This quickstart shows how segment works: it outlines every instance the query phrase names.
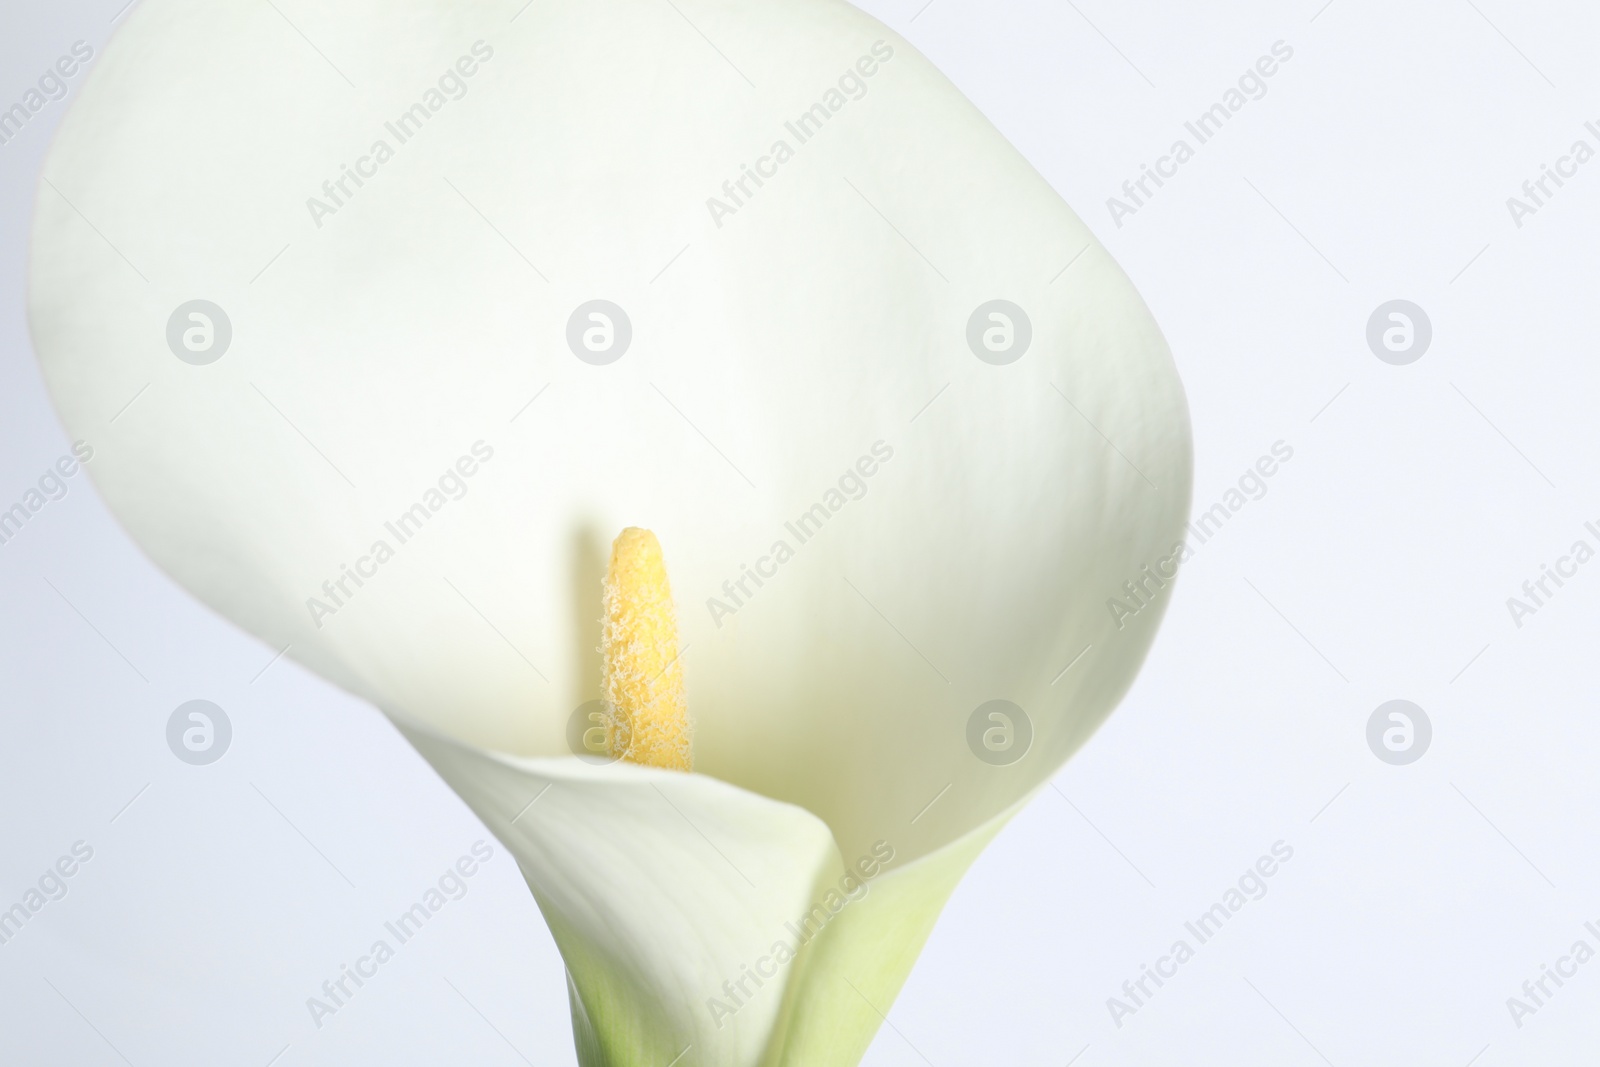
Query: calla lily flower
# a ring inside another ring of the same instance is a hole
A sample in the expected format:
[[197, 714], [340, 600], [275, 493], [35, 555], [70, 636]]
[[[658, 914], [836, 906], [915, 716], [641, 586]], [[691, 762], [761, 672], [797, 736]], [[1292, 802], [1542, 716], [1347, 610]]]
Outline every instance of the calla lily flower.
[[847, 1067], [860, 1061], [953, 888], [980, 851], [1114, 709], [1146, 655], [1167, 599], [1189, 499], [1191, 456], [1185, 401], [1163, 338], [1131, 284], [1055, 191], [935, 68], [888, 28], [834, 0], [348, 1], [335, 5], [143, 0], [107, 48], [54, 141], [39, 189], [31, 263], [31, 330], [63, 423], [95, 447], [91, 475], [113, 513], [156, 563], [220, 614], [385, 712], [516, 857], [566, 962], [579, 1062], [588, 1067]]

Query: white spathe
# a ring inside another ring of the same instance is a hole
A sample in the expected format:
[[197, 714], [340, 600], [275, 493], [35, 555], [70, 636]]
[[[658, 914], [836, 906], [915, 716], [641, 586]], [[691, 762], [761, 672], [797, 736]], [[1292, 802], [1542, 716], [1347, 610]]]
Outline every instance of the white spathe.
[[[143, 0], [105, 51], [52, 148], [39, 191], [31, 272], [34, 341], [64, 423], [96, 448], [90, 471], [112, 510], [155, 561], [220, 613], [387, 712], [517, 855], [567, 960], [582, 1062], [660, 1067], [689, 1044], [683, 1064], [847, 1066], [859, 1060], [954, 883], [979, 849], [1110, 713], [1143, 662], [1169, 591], [1140, 574], [1177, 544], [1190, 497], [1190, 442], [1184, 397], [1161, 334], [1125, 276], [1045, 181], [911, 45], [849, 5], [821, 0], [368, 1], [272, 6], [249, 0]], [[629, 524], [659, 535], [679, 606], [697, 774], [579, 764], [566, 745], [572, 710], [598, 695], [598, 602], [607, 543]], [[880, 840], [897, 858], [736, 1016], [715, 1021], [707, 1003]], [[1035, 736], [1020, 761], [994, 767], [968, 750], [968, 716], [995, 697], [1024, 708]], [[574, 309], [601, 298], [626, 310], [633, 340], [609, 366], [580, 361], [565, 340]], [[1033, 339], [1020, 360], [991, 366], [967, 346], [968, 318], [996, 298], [1025, 309]], [[197, 298], [224, 309], [233, 337], [219, 360], [195, 366], [168, 347], [168, 319]], [[1142, 580], [1152, 604], [1116, 622], [1105, 603]]]

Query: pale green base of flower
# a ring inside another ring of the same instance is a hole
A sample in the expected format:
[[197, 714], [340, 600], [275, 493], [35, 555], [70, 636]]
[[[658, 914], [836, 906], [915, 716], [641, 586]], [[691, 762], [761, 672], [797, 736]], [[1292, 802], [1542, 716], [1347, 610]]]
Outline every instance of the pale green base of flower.
[[[868, 895], [846, 907], [796, 958], [784, 989], [783, 1006], [759, 1067], [857, 1067], [914, 966], [944, 906], [967, 870], [1022, 803], [954, 843], [900, 870], [887, 872], [874, 881]], [[575, 1043], [580, 1067], [693, 1067], [701, 1061], [665, 1026], [655, 1027], [637, 1015], [638, 1001], [626, 984], [612, 989], [607, 968], [589, 957], [582, 936], [571, 936], [559, 914], [543, 909], [567, 965]], [[580, 990], [574, 971], [585, 976]]]
[[804, 971], [787, 991], [786, 1003], [762, 1067], [857, 1067], [916, 961], [947, 900], [971, 864], [1015, 812], [1015, 808], [946, 847], [874, 882], [869, 896], [842, 911], [798, 960]]

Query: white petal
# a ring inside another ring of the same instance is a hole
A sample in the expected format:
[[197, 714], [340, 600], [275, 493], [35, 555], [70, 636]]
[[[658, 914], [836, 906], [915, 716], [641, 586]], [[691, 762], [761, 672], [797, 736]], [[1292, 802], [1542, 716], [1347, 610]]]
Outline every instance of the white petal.
[[[594, 1064], [668, 1063], [690, 1048], [689, 1062], [743, 1067], [757, 1063], [768, 1042], [792, 968], [783, 967], [763, 990], [747, 976], [778, 940], [795, 943], [783, 924], [803, 915], [841, 865], [830, 833], [818, 819], [800, 809], [736, 789], [714, 779], [627, 765], [589, 766], [575, 759], [531, 760], [497, 757], [423, 732], [407, 731], [412, 741], [516, 857], [566, 960], [580, 1047]], [[742, 982], [749, 996], [724, 991], [723, 982]]]
[[[804, 0], [695, 3], [693, 27], [671, 5], [623, 0], [530, 5], [517, 16], [449, 0], [349, 0], [302, 13], [299, 36], [254, 0], [143, 0], [98, 63], [51, 150], [35, 216], [29, 316], [48, 385], [70, 430], [96, 448], [89, 469], [114, 512], [156, 562], [224, 615], [389, 712], [518, 857], [567, 959], [585, 1067], [663, 1067], [688, 1044], [712, 1067], [842, 1067], [857, 1062], [959, 875], [994, 831], [1110, 713], [1144, 658], [1169, 589], [1120, 621], [1106, 603], [1180, 541], [1191, 483], [1187, 412], [1164, 340], [1128, 280], [1046, 182], [912, 46], [847, 4]], [[586, 767], [564, 757], [569, 714], [596, 694], [600, 572], [606, 543], [623, 525], [649, 526], [662, 540], [678, 601], [701, 775]], [[721, 1029], [706, 1005], [879, 840], [897, 860]], [[634, 344], [619, 362], [596, 368], [567, 350], [568, 316], [595, 297], [626, 307]], [[209, 366], [183, 363], [167, 345], [168, 318], [197, 297], [223, 306], [234, 328], [230, 351]], [[969, 317], [997, 297], [1027, 310], [1033, 345], [1018, 362], [994, 367], [968, 348]], [[1003, 767], [968, 748], [968, 718], [994, 697], [1020, 704], [1034, 729], [1025, 757]], [[402, 145], [388, 127], [480, 38], [494, 55]], [[803, 143], [788, 125], [876, 53], [876, 72]], [[396, 154], [313, 223], [308, 202], [381, 140]], [[789, 140], [794, 157], [720, 221], [706, 203]]]
[[[615, 1], [529, 6], [512, 25], [491, 5], [355, 0], [310, 11], [301, 28], [339, 69], [335, 72], [265, 5], [238, 0], [144, 0], [98, 63], [51, 151], [36, 213], [30, 317], [49, 386], [70, 429], [97, 448], [90, 470], [115, 513], [159, 564], [229, 618], [377, 705], [496, 751], [560, 755], [569, 712], [596, 692], [597, 557], [622, 525], [645, 525], [661, 536], [681, 610], [701, 770], [821, 815], [850, 856], [882, 836], [921, 856], [987, 823], [1043, 782], [1112, 709], [1143, 659], [1167, 594], [1119, 627], [1105, 602], [1179, 540], [1190, 489], [1185, 403], [1161, 335], [1126, 278], [1045, 181], [913, 47], [846, 3], [697, 4], [694, 23], [730, 60], [721, 60], [669, 5]], [[317, 226], [306, 207], [448, 68], [481, 37], [495, 50], [467, 87]], [[966, 717], [992, 697], [1022, 705], [1037, 733], [1023, 762], [995, 769], [967, 751]], [[628, 309], [634, 347], [612, 366], [588, 366], [566, 349], [567, 316], [597, 296]], [[233, 320], [233, 346], [216, 364], [190, 367], [167, 350], [167, 317], [195, 297], [216, 301]], [[968, 316], [999, 295], [1028, 309], [1033, 347], [1009, 367], [984, 364], [967, 347]], [[878, 46], [894, 52], [814, 137], [801, 144], [785, 126]], [[719, 227], [705, 203], [784, 137], [795, 157]], [[455, 501], [441, 481], [478, 440], [494, 450]], [[427, 524], [402, 544], [388, 525], [420, 504]], [[712, 620], [726, 583], [745, 582], [736, 616]], [[802, 541], [789, 526], [820, 504], [822, 528]], [[338, 609], [314, 620], [312, 597]], [[779, 540], [796, 555], [774, 565]]]

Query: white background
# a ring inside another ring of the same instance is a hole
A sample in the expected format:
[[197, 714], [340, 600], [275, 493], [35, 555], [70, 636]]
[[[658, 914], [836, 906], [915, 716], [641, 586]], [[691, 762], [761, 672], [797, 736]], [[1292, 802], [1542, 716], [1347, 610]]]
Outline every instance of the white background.
[[[1600, 518], [1594, 353], [1600, 160], [1590, 164], [1518, 228], [1505, 202], [1600, 119], [1599, 14], [1575, 3], [1437, 0], [1225, 4], [881, 0], [864, 5], [930, 55], [1075, 207], [1135, 281], [1168, 336], [1190, 397], [1196, 438], [1196, 510], [1209, 506], [1280, 439], [1295, 456], [1188, 566], [1148, 665], [1123, 707], [986, 853], [957, 892], [866, 1060], [868, 1065], [1551, 1065], [1593, 1063], [1600, 1044], [1600, 962], [1590, 963], [1518, 1027], [1505, 1002], [1600, 920], [1594, 657], [1600, 562], [1583, 569], [1519, 629], [1505, 603]], [[313, 1029], [304, 1001], [486, 832], [379, 715], [203, 610], [140, 556], [80, 475], [0, 553], [0, 907], [9, 905], [78, 839], [95, 849], [69, 890], [0, 950], [0, 1061], [21, 1064], [572, 1064], [561, 962], [511, 859], [503, 852], [326, 1027]], [[69, 447], [43, 390], [25, 325], [25, 239], [38, 165], [69, 100], [53, 103], [0, 151], [0, 500], [9, 506]], [[123, 0], [7, 1], [0, 41], [0, 106], [8, 106], [79, 38], [102, 50]], [[1278, 840], [1295, 852], [1255, 900], [1119, 1028], [1106, 1004], [1242, 874]], [[1280, 39], [1294, 58], [1136, 214], [1115, 225], [1105, 201], [1158, 156]], [[199, 769], [173, 759], [163, 735], [171, 709], [199, 696], [226, 707], [236, 733], [223, 762]], [[1368, 715], [1393, 698], [1415, 700], [1433, 721], [1432, 748], [1409, 767], [1380, 763], [1365, 743]], [[1394, 297], [1416, 301], [1432, 319], [1432, 347], [1408, 367], [1379, 362], [1364, 341], [1368, 315]]]

